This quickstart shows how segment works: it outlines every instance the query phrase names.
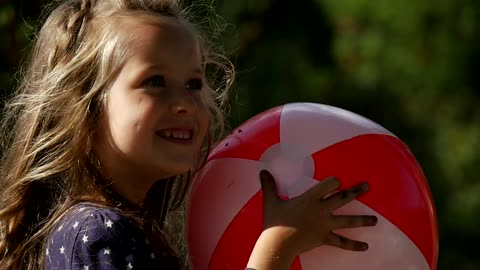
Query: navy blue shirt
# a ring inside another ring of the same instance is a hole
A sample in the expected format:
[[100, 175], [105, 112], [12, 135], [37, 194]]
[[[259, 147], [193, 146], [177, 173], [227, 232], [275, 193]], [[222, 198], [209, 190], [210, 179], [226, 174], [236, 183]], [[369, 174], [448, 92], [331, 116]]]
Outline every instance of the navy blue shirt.
[[148, 240], [141, 229], [132, 222], [128, 217], [113, 209], [105, 208], [85, 203], [72, 207], [48, 237], [45, 253], [45, 270], [86, 270], [149, 269], [159, 269], [160, 265], [157, 258], [166, 254], [158, 254], [153, 251]]

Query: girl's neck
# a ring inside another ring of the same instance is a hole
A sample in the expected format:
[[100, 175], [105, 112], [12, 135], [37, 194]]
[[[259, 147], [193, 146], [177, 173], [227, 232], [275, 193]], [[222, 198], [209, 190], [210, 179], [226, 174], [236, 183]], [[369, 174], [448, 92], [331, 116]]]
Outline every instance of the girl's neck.
[[165, 177], [160, 177], [158, 173], [153, 173], [151, 169], [145, 168], [137, 164], [135, 164], [124, 159], [120, 159], [115, 155], [112, 157], [104, 158], [99, 160], [99, 170], [105, 180], [105, 184], [113, 191], [130, 204], [140, 207], [144, 200], [147, 193], [155, 183]]

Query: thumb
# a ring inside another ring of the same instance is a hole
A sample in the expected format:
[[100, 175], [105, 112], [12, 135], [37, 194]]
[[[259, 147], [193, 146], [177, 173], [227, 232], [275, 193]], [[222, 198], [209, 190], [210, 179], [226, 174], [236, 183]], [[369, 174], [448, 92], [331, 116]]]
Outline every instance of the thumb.
[[260, 179], [262, 190], [263, 191], [264, 203], [267, 203], [278, 200], [276, 183], [275, 182], [274, 178], [270, 172], [266, 170], [262, 170], [261, 172], [260, 170]]

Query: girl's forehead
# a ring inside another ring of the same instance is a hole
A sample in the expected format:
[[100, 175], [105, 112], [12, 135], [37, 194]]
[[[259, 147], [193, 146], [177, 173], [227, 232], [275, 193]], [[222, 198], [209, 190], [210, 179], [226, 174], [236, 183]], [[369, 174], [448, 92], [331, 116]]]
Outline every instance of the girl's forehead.
[[184, 49], [197, 52], [199, 49], [199, 44], [192, 30], [184, 23], [178, 19], [166, 17], [152, 18], [146, 18], [140, 19], [129, 19], [121, 23], [125, 25], [120, 29], [127, 37], [127, 47], [133, 50], [144, 49], [147, 47], [157, 46], [174, 51], [177, 49]]
[[125, 43], [126, 55], [126, 62], [127, 66], [152, 65], [158, 66], [181, 67], [190, 70], [201, 70], [202, 56], [198, 41], [192, 31], [183, 24], [175, 20], [167, 20], [131, 20], [124, 22], [124, 27], [119, 29], [127, 35], [127, 42]]
[[140, 39], [146, 36], [151, 36], [154, 38], [172, 38], [183, 39], [185, 43], [197, 43], [197, 41], [193, 31], [185, 22], [178, 18], [162, 16], [137, 16], [139, 17], [126, 18], [121, 24], [120, 30], [126, 32], [131, 38]]

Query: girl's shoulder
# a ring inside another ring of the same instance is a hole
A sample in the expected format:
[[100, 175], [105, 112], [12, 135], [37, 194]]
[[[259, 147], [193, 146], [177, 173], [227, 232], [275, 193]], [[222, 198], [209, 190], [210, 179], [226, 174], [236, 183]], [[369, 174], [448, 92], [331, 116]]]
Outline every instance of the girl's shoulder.
[[97, 230], [102, 228], [106, 231], [116, 231], [126, 228], [140, 230], [136, 225], [132, 219], [119, 210], [112, 208], [91, 203], [85, 202], [72, 206], [60, 219], [54, 229], [53, 234], [57, 231], [81, 231], [81, 229]]
[[81, 203], [69, 209], [63, 216], [47, 238], [45, 249], [46, 269], [134, 269], [148, 269], [150, 263], [154, 263], [155, 255], [151, 249], [148, 241], [139, 226], [131, 219], [117, 210], [88, 203]]

